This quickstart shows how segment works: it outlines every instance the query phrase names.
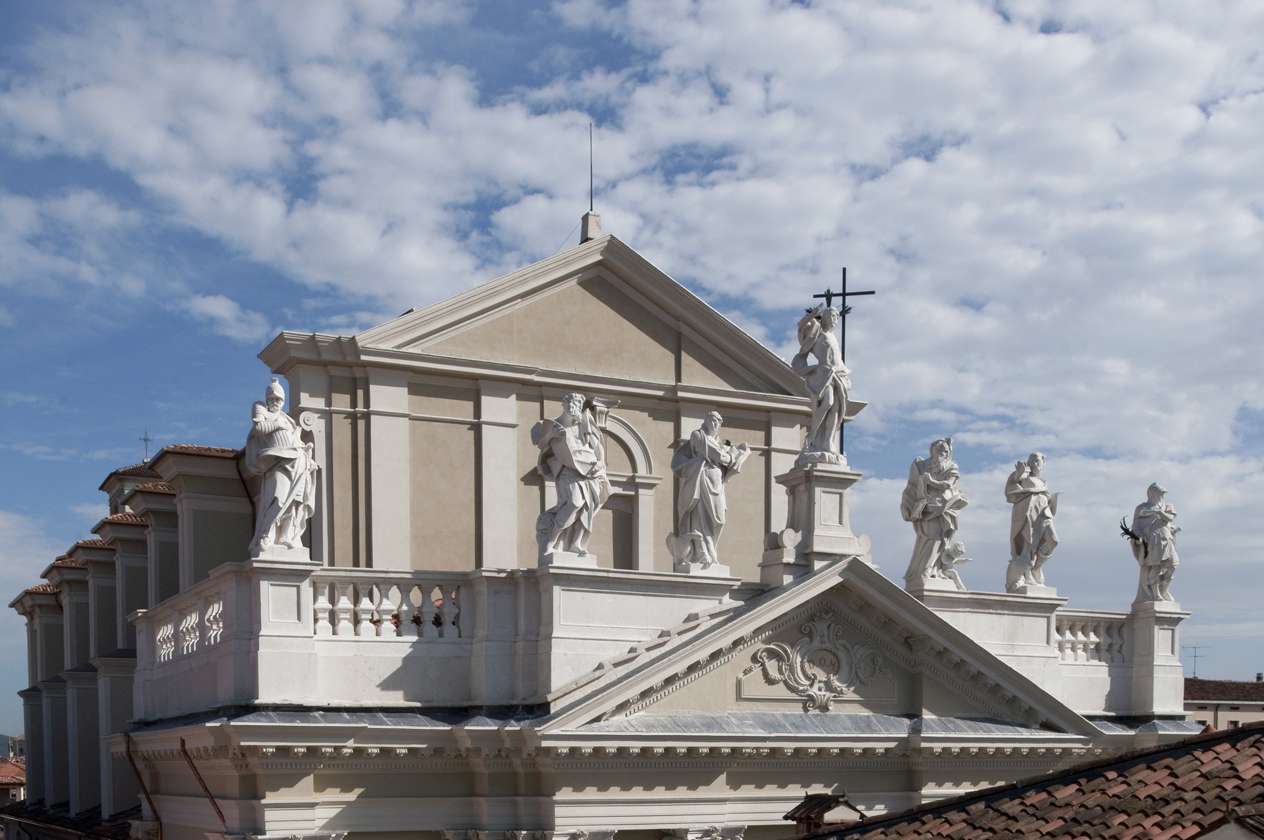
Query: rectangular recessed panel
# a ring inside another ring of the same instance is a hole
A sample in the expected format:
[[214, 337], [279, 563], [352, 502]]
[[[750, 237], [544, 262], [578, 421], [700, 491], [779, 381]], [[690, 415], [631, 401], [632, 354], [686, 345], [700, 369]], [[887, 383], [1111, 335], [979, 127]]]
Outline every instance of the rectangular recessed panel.
[[844, 494], [838, 492], [822, 491], [820, 496], [821, 514], [821, 523], [825, 525], [841, 525], [843, 521], [842, 515]]
[[269, 616], [271, 621], [278, 622], [300, 622], [300, 592], [298, 584], [269, 583]]
[[1162, 655], [1176, 656], [1175, 643], [1175, 630], [1172, 628], [1160, 628], [1158, 631], [1158, 653]]

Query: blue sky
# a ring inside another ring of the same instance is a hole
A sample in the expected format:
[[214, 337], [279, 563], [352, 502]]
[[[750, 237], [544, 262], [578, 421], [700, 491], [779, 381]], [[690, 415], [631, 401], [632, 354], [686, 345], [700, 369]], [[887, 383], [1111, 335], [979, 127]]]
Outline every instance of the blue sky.
[[[587, 124], [596, 124], [596, 201], [607, 228], [776, 350], [786, 350], [797, 312], [847, 264], [852, 283], [880, 293], [859, 303], [848, 332], [856, 395], [872, 404], [848, 433], [851, 462], [866, 472], [852, 516], [885, 573], [900, 580], [913, 542], [897, 503], [909, 462], [935, 437], [953, 435], [970, 505], [959, 533], [974, 561], [962, 571], [972, 589], [1002, 589], [1008, 514], [1001, 490], [1012, 461], [1040, 448], [1052, 488], [1064, 490], [1050, 582], [1077, 607], [1127, 610], [1137, 569], [1116, 529], [1154, 480], [1168, 486], [1184, 527], [1175, 593], [1191, 612], [1182, 642], [1204, 646], [1200, 676], [1248, 679], [1264, 669], [1258, 604], [1264, 564], [1259, 508], [1264, 495], [1264, 399], [1258, 369], [1264, 255], [1263, 10], [1255, 3], [1081, 2], [772, 2], [768, 0], [222, 3], [8, 3], [0, 43], [0, 348], [4, 351], [0, 581], [14, 595], [103, 515], [102, 477], [141, 456], [143, 431], [157, 441], [239, 446], [268, 373], [254, 355], [280, 329], [351, 333], [569, 247], [587, 200]], [[20, 728], [21, 621], [9, 614], [0, 630], [0, 730]]]

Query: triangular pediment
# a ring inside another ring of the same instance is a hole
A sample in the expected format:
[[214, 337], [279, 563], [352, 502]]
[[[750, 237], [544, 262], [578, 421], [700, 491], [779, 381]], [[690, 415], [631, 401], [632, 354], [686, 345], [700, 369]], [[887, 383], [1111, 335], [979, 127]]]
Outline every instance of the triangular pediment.
[[989, 726], [1018, 731], [1092, 735], [1093, 725], [938, 617], [932, 611], [859, 560], [845, 560], [757, 598], [700, 628], [693, 637], [642, 661], [629, 660], [607, 670], [606, 676], [554, 698], [555, 718], [546, 728], [555, 730], [640, 728], [650, 732], [664, 721], [683, 718], [747, 721], [770, 730], [862, 732], [867, 728], [909, 728], [913, 720], [969, 721], [971, 726]]
[[607, 236], [530, 266], [419, 311], [412, 312], [355, 336], [358, 346], [399, 353], [452, 358], [542, 370], [711, 389], [792, 396], [803, 395], [801, 381], [781, 359], [616, 238]]

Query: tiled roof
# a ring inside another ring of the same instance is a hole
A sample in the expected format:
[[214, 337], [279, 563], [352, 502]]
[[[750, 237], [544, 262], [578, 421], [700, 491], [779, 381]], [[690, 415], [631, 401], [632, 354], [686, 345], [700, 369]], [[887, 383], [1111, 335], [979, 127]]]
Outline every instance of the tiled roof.
[[27, 593], [58, 593], [58, 588], [48, 583], [41, 583], [23, 590]]
[[178, 444], [164, 447], [162, 451], [178, 453], [201, 455], [214, 457], [229, 458], [236, 457], [240, 450], [236, 449], [188, 444]]
[[7, 758], [0, 758], [0, 784], [24, 784], [26, 779], [26, 774], [24, 765]]
[[1010, 840], [1051, 837], [1102, 840], [1190, 840], [1233, 817], [1247, 817], [1244, 807], [1264, 803], [1264, 728], [1264, 724], [1194, 737], [1179, 743], [1080, 766], [1042, 778], [994, 788], [924, 806], [897, 815], [815, 835], [833, 840], [886, 840], [890, 838], [949, 838], [953, 840]]
[[58, 558], [50, 565], [53, 567], [58, 567], [62, 568], [69, 567], [74, 567], [76, 568], [80, 566], [79, 562], [70, 559], [67, 557], [63, 556]]
[[114, 471], [111, 475], [160, 478], [160, 475], [145, 463], [141, 463], [121, 468]]
[[1186, 702], [1205, 701], [1219, 702], [1228, 701], [1264, 702], [1264, 681], [1254, 681], [1246, 682], [1223, 680], [1210, 680], [1195, 678], [1185, 678], [1184, 683], [1184, 698]]
[[157, 493], [175, 495], [174, 487], [169, 483], [160, 481], [155, 481], [138, 485], [135, 489], [136, 491]]
[[81, 540], [75, 543], [75, 547], [92, 548], [110, 548], [109, 544], [98, 538], [91, 539]]
[[119, 524], [129, 524], [145, 526], [149, 524], [147, 520], [130, 512], [119, 512], [121, 513], [111, 514], [102, 521]]

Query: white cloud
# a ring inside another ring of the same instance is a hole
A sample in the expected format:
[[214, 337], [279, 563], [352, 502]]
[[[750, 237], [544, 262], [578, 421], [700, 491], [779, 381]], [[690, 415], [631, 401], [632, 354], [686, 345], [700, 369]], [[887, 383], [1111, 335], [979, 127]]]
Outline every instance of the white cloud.
[[[606, 226], [669, 273], [719, 296], [727, 313], [768, 345], [786, 353], [797, 309], [848, 265], [852, 282], [879, 293], [858, 303], [847, 334], [856, 396], [871, 403], [849, 434], [855, 463], [896, 450], [911, 461], [926, 434], [949, 434], [1001, 465], [1040, 447], [1064, 487], [1064, 589], [1092, 597], [1104, 588], [1081, 582], [1106, 573], [1128, 598], [1131, 573], [1112, 526], [1162, 473], [1182, 511], [1191, 598], [1200, 572], [1261, 553], [1249, 500], [1263, 489], [1264, 458], [1238, 419], [1264, 407], [1256, 352], [1264, 291], [1256, 276], [1264, 260], [1264, 66], [1255, 58], [1264, 22], [1249, 6], [1074, 2], [789, 3], [760, 0], [634, 0], [621, 4], [573, 0], [555, 5], [559, 42], [541, 45], [528, 65], [557, 75], [488, 92], [496, 59], [443, 62], [425, 38], [472, 21], [472, 3], [359, 3], [90, 7], [77, 25], [47, 30], [31, 48], [32, 64], [0, 90], [0, 125], [9, 147], [34, 158], [67, 153], [130, 177], [156, 206], [154, 223], [184, 225], [311, 287], [313, 297], [345, 295], [352, 305], [311, 328], [361, 329], [371, 313], [420, 306], [552, 252], [586, 206], [587, 123], [596, 115], [597, 206]], [[108, 246], [141, 222], [108, 195], [85, 192], [48, 201], [0, 192], [0, 282], [43, 275], [120, 287], [127, 276]], [[239, 341], [263, 342], [280, 317], [265, 296], [207, 285], [189, 289], [180, 309]], [[963, 482], [985, 488], [966, 517], [972, 580], [1000, 555], [1005, 515], [994, 464], [973, 464]], [[857, 494], [857, 520], [890, 547], [909, 537], [891, 516], [899, 485], [868, 479]], [[627, 61], [578, 65], [565, 34], [630, 43]], [[905, 560], [897, 552], [882, 564], [898, 580]]]
[[266, 341], [274, 331], [265, 316], [242, 308], [238, 303], [222, 295], [197, 295], [188, 299], [184, 306], [185, 311], [197, 320], [208, 322], [216, 333], [244, 342], [257, 342]]

